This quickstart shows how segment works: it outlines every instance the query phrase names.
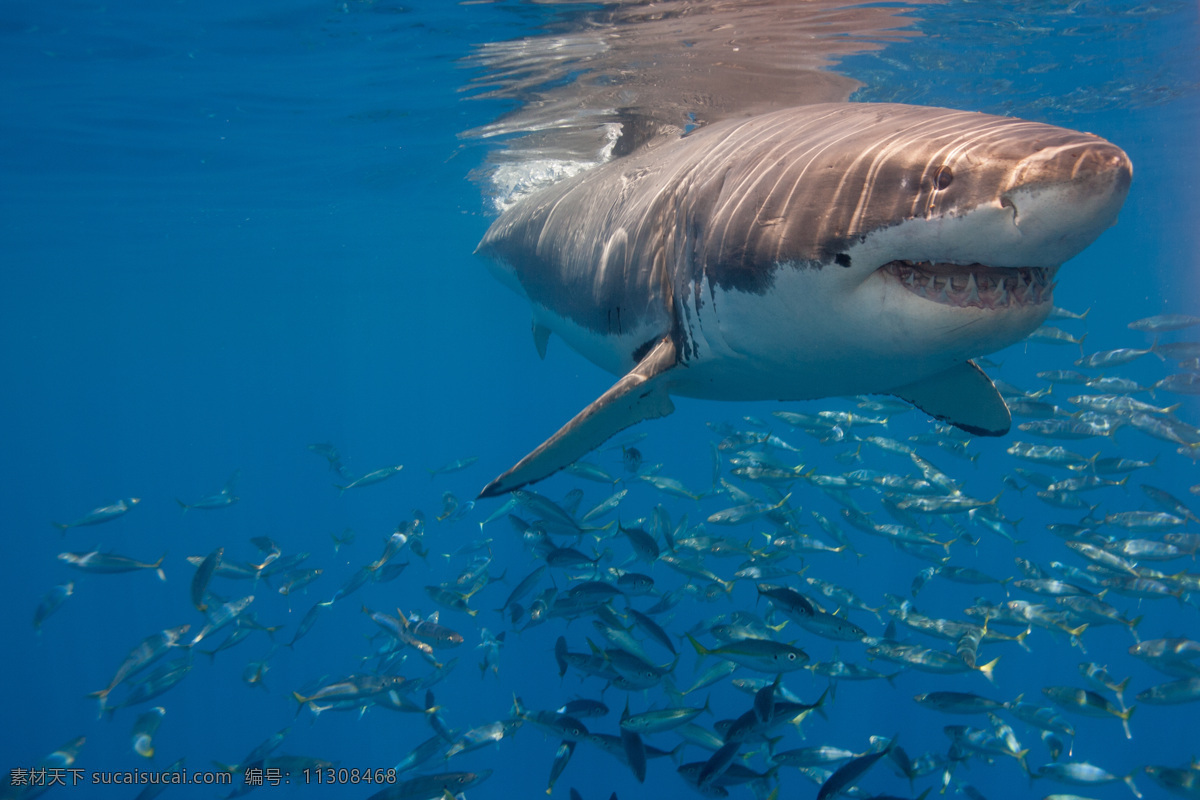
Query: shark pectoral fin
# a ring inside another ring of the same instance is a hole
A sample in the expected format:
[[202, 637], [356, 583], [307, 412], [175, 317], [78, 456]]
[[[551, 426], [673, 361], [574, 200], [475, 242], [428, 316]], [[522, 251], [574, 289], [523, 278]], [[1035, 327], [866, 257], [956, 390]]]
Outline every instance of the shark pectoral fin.
[[622, 430], [640, 421], [666, 416], [674, 410], [663, 376], [678, 362], [675, 343], [667, 335], [633, 369], [520, 462], [486, 486], [480, 494], [479, 498], [497, 496], [545, 478], [579, 459]]
[[535, 320], [532, 324], [532, 330], [535, 346], [540, 359], [544, 360], [546, 355], [547, 347], [551, 331], [550, 329], [540, 324]]
[[892, 394], [905, 400], [930, 415], [976, 435], [999, 436], [1008, 432], [1011, 426], [1011, 415], [1005, 402], [990, 379], [974, 362], [968, 361], [929, 378], [893, 390]]

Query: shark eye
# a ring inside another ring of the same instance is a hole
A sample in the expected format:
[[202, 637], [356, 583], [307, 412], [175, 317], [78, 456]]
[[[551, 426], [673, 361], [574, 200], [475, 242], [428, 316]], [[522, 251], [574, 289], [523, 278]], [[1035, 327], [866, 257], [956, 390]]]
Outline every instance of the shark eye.
[[951, 169], [947, 166], [941, 166], [936, 171], [934, 177], [934, 184], [937, 190], [942, 190], [948, 188], [951, 184], [953, 180], [953, 175]]

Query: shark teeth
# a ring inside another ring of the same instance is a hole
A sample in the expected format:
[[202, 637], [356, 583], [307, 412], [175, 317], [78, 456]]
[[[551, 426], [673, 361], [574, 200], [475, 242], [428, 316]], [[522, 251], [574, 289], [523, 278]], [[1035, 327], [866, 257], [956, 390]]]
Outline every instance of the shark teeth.
[[879, 270], [895, 277], [904, 288], [920, 297], [939, 303], [956, 307], [970, 307], [988, 309], [1027, 307], [1051, 301], [1055, 268], [1039, 267], [999, 268], [978, 264], [962, 265], [938, 262], [895, 260], [882, 265]]

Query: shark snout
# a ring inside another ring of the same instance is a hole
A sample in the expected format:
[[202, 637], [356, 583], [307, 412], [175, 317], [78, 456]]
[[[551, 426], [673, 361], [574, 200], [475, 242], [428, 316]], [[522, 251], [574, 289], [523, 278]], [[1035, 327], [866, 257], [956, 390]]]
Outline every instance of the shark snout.
[[1102, 213], [1112, 212], [1104, 225], [1105, 229], [1115, 223], [1117, 214], [1127, 195], [1132, 182], [1132, 164], [1127, 154], [1120, 148], [1106, 141], [1101, 141], [1085, 148], [1080, 152], [1072, 152], [1070, 156], [1072, 160], [1071, 181], [1076, 184], [1084, 195], [1099, 200], [1108, 199], [1098, 211]]
[[1132, 164], [1126, 153], [1120, 148], [1104, 140], [1089, 136], [1084, 140], [1041, 148], [1020, 162], [1012, 172], [1008, 190], [1000, 193], [999, 204], [1012, 212], [1012, 222], [1018, 230], [1024, 246], [1036, 249], [1044, 264], [1062, 263], [1077, 254], [1114, 223], [1128, 193], [1132, 179]]
[[1002, 195], [1002, 205], [1015, 206], [1019, 193], [1036, 191], [1040, 187], [1074, 187], [1074, 192], [1081, 197], [1096, 198], [1114, 198], [1120, 205], [1128, 192], [1132, 179], [1132, 164], [1127, 154], [1120, 148], [1102, 139], [1088, 135], [1078, 135], [1081, 140], [1048, 146], [1035, 145], [1035, 152], [1020, 161], [1012, 171], [1009, 182], [1009, 190]]
[[1056, 158], [1056, 167], [1069, 174], [1071, 180], [1090, 182], [1110, 183], [1114, 191], [1127, 192], [1132, 178], [1132, 164], [1126, 153], [1120, 148], [1106, 141], [1101, 140], [1096, 142], [1063, 150]]

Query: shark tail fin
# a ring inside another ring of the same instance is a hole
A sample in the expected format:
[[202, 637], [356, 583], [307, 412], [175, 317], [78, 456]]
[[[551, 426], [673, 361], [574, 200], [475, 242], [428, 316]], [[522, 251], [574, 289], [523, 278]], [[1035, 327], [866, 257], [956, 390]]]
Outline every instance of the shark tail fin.
[[547, 477], [582, 457], [620, 431], [641, 421], [665, 416], [673, 412], [674, 407], [668, 395], [664, 375], [679, 362], [674, 340], [668, 335], [659, 341], [640, 361], [636, 367], [517, 464], [487, 485], [479, 494], [480, 498], [498, 496]]

